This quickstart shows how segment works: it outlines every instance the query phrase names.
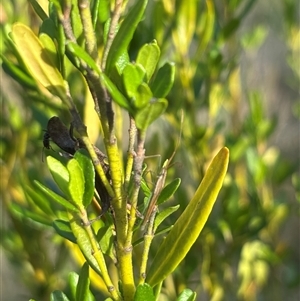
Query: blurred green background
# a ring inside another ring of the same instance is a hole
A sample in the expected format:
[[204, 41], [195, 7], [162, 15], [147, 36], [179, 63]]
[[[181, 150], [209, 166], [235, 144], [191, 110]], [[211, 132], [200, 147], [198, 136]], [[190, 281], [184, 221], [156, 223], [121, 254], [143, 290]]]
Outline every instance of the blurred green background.
[[[300, 54], [299, 4], [291, 0], [278, 0], [270, 2], [262, 0], [218, 1], [150, 0], [145, 20], [140, 24], [130, 48], [130, 56], [133, 61], [139, 46], [156, 38], [162, 50], [161, 64], [167, 59], [176, 63], [176, 82], [168, 98], [169, 106], [166, 115], [151, 126], [146, 145], [146, 155], [161, 154], [163, 160], [173, 152], [180, 130], [180, 110], [185, 111], [181, 143], [177, 152], [175, 165], [169, 172], [169, 177], [182, 177], [182, 185], [173, 202], [180, 203], [183, 210], [201, 180], [209, 162], [222, 146], [228, 146], [231, 155], [228, 174], [211, 216], [199, 238], [180, 267], [166, 281], [161, 300], [173, 300], [182, 289], [189, 287], [198, 293], [198, 300], [298, 300], [300, 296], [300, 226], [299, 222], [300, 180], [299, 166], [300, 152], [299, 104]], [[57, 115], [68, 124], [71, 120], [66, 109], [51, 101], [33, 82], [19, 84], [9, 75], [7, 61], [16, 62], [15, 51], [7, 41], [11, 24], [17, 21], [25, 23], [37, 32], [40, 22], [27, 0], [2, 1], [0, 5], [2, 67], [1, 72], [1, 259], [2, 300], [27, 300], [32, 297], [38, 300], [48, 300], [50, 292], [56, 289], [65, 290], [68, 273], [79, 268], [77, 257], [51, 227], [32, 220], [28, 212], [40, 213], [26, 191], [34, 179], [53, 186], [47, 167], [42, 161], [43, 132], [50, 116]], [[100, 148], [99, 129], [91, 112], [92, 106], [82, 81], [76, 72], [70, 72], [69, 81], [77, 105], [90, 131], [90, 135]], [[119, 121], [119, 143], [127, 148], [127, 127]], [[149, 160], [149, 166], [157, 171], [157, 159]], [[47, 1], [41, 2], [47, 12]], [[117, 109], [117, 116], [121, 119], [121, 113]], [[54, 217], [49, 217], [49, 225]]]

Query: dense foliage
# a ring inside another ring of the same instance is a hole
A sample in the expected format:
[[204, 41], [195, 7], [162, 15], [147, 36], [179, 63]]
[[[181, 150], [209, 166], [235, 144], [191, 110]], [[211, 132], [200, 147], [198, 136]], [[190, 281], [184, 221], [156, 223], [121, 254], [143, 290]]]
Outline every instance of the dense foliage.
[[[299, 288], [299, 253], [283, 239], [285, 225], [290, 226], [299, 219], [299, 155], [294, 158], [286, 156], [272, 141], [278, 127], [278, 114], [269, 114], [264, 93], [249, 87], [241, 60], [242, 54], [258, 50], [268, 37], [268, 24], [261, 22], [244, 28], [247, 18], [258, 3], [252, 0], [218, 2], [197, 0], [123, 1], [50, 1], [38, 2], [32, 0], [4, 3], [1, 29], [4, 40], [1, 51], [2, 66], [1, 155], [1, 199], [5, 220], [1, 244], [5, 255], [15, 266], [31, 297], [39, 300], [72, 300], [103, 300], [109, 296], [114, 300], [174, 300], [281, 300], [288, 295], [295, 297]], [[296, 3], [287, 0], [282, 3], [284, 14], [284, 26], [281, 38], [287, 46], [290, 77], [285, 83], [296, 95], [299, 84], [299, 29], [295, 20]], [[48, 126], [52, 116], [59, 116], [58, 130]], [[296, 119], [299, 115], [299, 101], [290, 108]], [[143, 221], [137, 211], [151, 218]], [[94, 144], [107, 154], [100, 156]], [[231, 161], [226, 175], [229, 148]], [[217, 201], [210, 218], [206, 221], [217, 197]], [[106, 211], [100, 219], [101, 208]], [[94, 187], [98, 191], [94, 200]], [[156, 204], [160, 210], [156, 216]]]

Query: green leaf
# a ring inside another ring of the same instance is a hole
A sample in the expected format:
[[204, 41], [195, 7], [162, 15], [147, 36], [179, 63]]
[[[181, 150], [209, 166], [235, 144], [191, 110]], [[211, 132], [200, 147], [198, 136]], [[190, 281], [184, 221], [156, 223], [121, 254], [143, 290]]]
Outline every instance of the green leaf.
[[181, 181], [181, 179], [180, 178], [176, 178], [170, 183], [164, 187], [159, 196], [157, 201], [157, 205], [159, 205], [163, 203], [172, 197], [173, 195], [177, 190], [180, 185]]
[[106, 70], [107, 74], [110, 74], [112, 70], [123, 53], [127, 52], [128, 47], [132, 39], [134, 33], [138, 24], [141, 20], [144, 14], [145, 9], [147, 5], [148, 0], [139, 0], [131, 9], [128, 14], [125, 18], [120, 27], [114, 39], [109, 52], [107, 59]]
[[29, 1], [33, 8], [35, 12], [43, 21], [48, 18], [47, 14], [46, 13], [40, 5], [36, 0], [29, 0]]
[[65, 86], [64, 81], [61, 74], [55, 65], [55, 61], [53, 61], [53, 57], [42, 44], [30, 28], [20, 23], [15, 23], [12, 28], [12, 33], [11, 33], [13, 40], [16, 44], [16, 48], [20, 50], [19, 53], [31, 74], [37, 82], [40, 82], [42, 86], [46, 87], [50, 92], [59, 97], [63, 100], [66, 96], [66, 90]]
[[2, 60], [2, 66], [3, 70], [19, 83], [23, 88], [26, 88], [30, 90], [36, 90], [37, 88], [37, 84], [29, 74], [25, 72], [21, 69], [14, 63], [11, 62], [5, 57], [0, 53], [0, 56]]
[[51, 220], [48, 218], [38, 213], [33, 212], [32, 209], [28, 209], [23, 207], [16, 203], [11, 203], [9, 206], [9, 208], [13, 213], [14, 214], [22, 218], [22, 219], [27, 218], [33, 221], [43, 225], [50, 226], [51, 224]]
[[79, 301], [89, 301], [89, 292], [90, 294], [89, 287], [90, 283], [89, 276], [89, 266], [87, 262], [85, 262], [81, 269], [79, 276], [78, 283], [76, 291], [76, 300]]
[[143, 108], [148, 104], [153, 97], [153, 95], [150, 88], [147, 83], [141, 83], [143, 84], [139, 85], [137, 90], [136, 97], [134, 103], [133, 102], [134, 107], [138, 109]]
[[76, 292], [79, 276], [76, 272], [70, 272], [68, 275], [68, 282], [70, 289], [71, 293], [70, 291], [71, 296], [70, 296], [72, 300], [76, 300]]
[[84, 187], [83, 204], [85, 208], [90, 204], [94, 195], [95, 174], [95, 172], [93, 164], [86, 150], [81, 150], [76, 152], [74, 157], [77, 161], [78, 162], [80, 167], [83, 172], [84, 178]]
[[52, 199], [66, 208], [73, 211], [77, 212], [79, 211], [77, 207], [70, 202], [63, 198], [59, 195], [52, 191], [48, 188], [37, 181], [34, 181], [34, 184], [44, 193], [48, 196], [52, 198]]
[[180, 294], [178, 298], [177, 297], [177, 301], [195, 301], [196, 299], [197, 294], [191, 290], [189, 289], [184, 289]]
[[139, 51], [136, 61], [137, 64], [141, 64], [144, 68], [146, 72], [146, 82], [149, 82], [155, 70], [159, 60], [160, 56], [160, 49], [157, 44], [156, 40], [153, 41], [153, 42], [149, 44], [145, 44]]
[[227, 170], [229, 159], [229, 150], [224, 146], [214, 158], [207, 171], [194, 196], [165, 239], [157, 252], [149, 270], [146, 280], [152, 287], [164, 280], [178, 266], [198, 237], [206, 222], [212, 209], [222, 185]]
[[39, 40], [40, 40], [47, 53], [50, 58], [51, 56], [51, 61], [52, 61], [55, 67], [59, 69], [58, 59], [56, 47], [54, 42], [50, 36], [49, 35], [45, 33], [41, 33], [39, 36]]
[[168, 207], [166, 208], [162, 211], [158, 213], [155, 219], [153, 230], [154, 234], [155, 233], [158, 227], [166, 218], [179, 209], [180, 205], [175, 205], [177, 206]]
[[151, 191], [147, 184], [146, 180], [143, 178], [142, 177], [141, 184], [141, 188], [147, 199], [148, 198], [149, 198], [151, 194]]
[[69, 191], [69, 182], [70, 178], [69, 177], [69, 173], [67, 169], [60, 161], [55, 158], [51, 156], [47, 156], [47, 164], [51, 174], [54, 180], [62, 192], [68, 197], [70, 196]]
[[150, 102], [147, 106], [139, 110], [135, 115], [135, 120], [137, 128], [141, 130], [146, 130], [151, 123], [155, 120], [161, 115], [163, 114], [167, 107], [168, 103], [166, 99], [154, 99], [150, 101]]
[[135, 301], [146, 301], [144, 300], [151, 301], [155, 301], [156, 299], [154, 295], [152, 287], [149, 284], [145, 283], [143, 284], [138, 286], [135, 293], [134, 300]]
[[68, 189], [69, 187], [69, 194], [74, 202], [80, 209], [83, 205], [83, 196], [84, 192], [85, 180], [83, 174], [83, 172], [79, 164], [76, 159], [71, 159], [67, 164], [67, 168], [69, 172], [70, 179]]
[[109, 19], [110, 15], [110, 0], [98, 0], [95, 2], [99, 2], [99, 6], [97, 12], [98, 16], [98, 20], [100, 23], [104, 23], [105, 22]]
[[76, 244], [76, 239], [74, 235], [70, 226], [70, 223], [66, 221], [62, 220], [54, 220], [52, 224], [57, 233], [64, 238], [65, 238], [72, 242]]
[[65, 294], [63, 292], [57, 290], [53, 292], [52, 292], [50, 296], [50, 301], [69, 301], [69, 300]]
[[136, 98], [137, 90], [139, 86], [143, 81], [145, 76], [145, 70], [141, 65], [130, 63], [128, 63], [124, 69], [122, 75], [123, 83], [127, 94], [129, 98]]
[[94, 59], [81, 47], [77, 44], [72, 42], [68, 42], [66, 46], [69, 51], [75, 56], [83, 61], [92, 69], [99, 75], [101, 72]]
[[47, 35], [53, 40], [57, 40], [58, 34], [58, 29], [56, 25], [52, 19], [50, 18], [46, 18], [48, 19], [43, 20], [43, 22], [41, 26], [40, 27], [39, 32], [41, 36], [42, 33]]
[[112, 98], [117, 104], [125, 109], [129, 112], [132, 113], [132, 110], [129, 103], [127, 99], [118, 89], [110, 79], [103, 73], [101, 73], [100, 78], [101, 82], [104, 84]]
[[39, 208], [42, 211], [47, 215], [49, 216], [53, 216], [54, 214], [54, 213], [49, 203], [45, 197], [45, 196], [39, 193], [34, 190], [29, 186], [26, 186], [25, 189], [26, 194], [30, 197]]
[[[81, 43], [81, 41], [79, 41], [83, 39], [83, 26], [79, 10], [79, 4], [77, 0], [71, 0], [70, 3], [71, 1], [70, 5], [72, 5], [72, 8], [70, 12], [70, 16], [72, 29], [74, 35], [78, 43]], [[63, 3], [62, 1], [61, 3]]]
[[91, 251], [92, 249], [91, 243], [89, 238], [80, 219], [77, 214], [74, 214], [74, 212], [69, 212], [69, 215], [70, 225], [73, 233], [76, 238], [76, 241], [82, 253], [90, 265], [98, 275], [102, 275], [101, 271], [97, 262]]
[[159, 69], [155, 77], [153, 82], [150, 83], [150, 87], [154, 96], [155, 97], [160, 98], [164, 98], [170, 91], [173, 85], [175, 77], [175, 65], [176, 64], [167, 62], [167, 63], [163, 64], [165, 65]]
[[[80, 299], [80, 297], [78, 298], [76, 298], [76, 293], [78, 289], [80, 279], [79, 281], [79, 277], [81, 277], [76, 273], [75, 272], [71, 272], [68, 276], [68, 281], [71, 293], [71, 299], [77, 301], [77, 300], [81, 301], [82, 300], [91, 301], [95, 301], [95, 299], [93, 295], [90, 290], [87, 290], [86, 295], [84, 295], [84, 298]], [[88, 278], [88, 282], [90, 282]]]
[[97, 233], [97, 239], [100, 245], [102, 253], [108, 255], [115, 263], [117, 260], [115, 255], [114, 244], [114, 238], [112, 226], [108, 224], [106, 226], [102, 221], [102, 225], [99, 229]]

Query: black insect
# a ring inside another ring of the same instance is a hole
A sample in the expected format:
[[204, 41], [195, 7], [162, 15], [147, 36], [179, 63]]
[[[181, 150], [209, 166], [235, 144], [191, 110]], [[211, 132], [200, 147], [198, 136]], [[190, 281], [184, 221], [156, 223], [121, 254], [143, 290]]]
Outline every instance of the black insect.
[[57, 146], [66, 152], [72, 155], [74, 155], [74, 154], [79, 147], [79, 143], [77, 139], [73, 137], [73, 129], [72, 124], [69, 130], [62, 121], [57, 116], [53, 116], [55, 117], [50, 118], [47, 125], [47, 129], [45, 135], [44, 133], [44, 137], [43, 144], [44, 142], [44, 147], [49, 149], [50, 147], [50, 140], [54, 142]]
[[[73, 137], [73, 128], [72, 123], [69, 130], [62, 121], [56, 116], [54, 116], [49, 119], [47, 126], [47, 129], [44, 134], [43, 141], [44, 148], [51, 149], [50, 141], [55, 143], [59, 148], [66, 152], [69, 156], [74, 155], [77, 150], [81, 148], [85, 148], [84, 144], [81, 139]], [[110, 205], [110, 200], [111, 198], [108, 193], [98, 174], [96, 172], [95, 179], [95, 187], [101, 200], [102, 204], [102, 215], [109, 209]], [[105, 162], [106, 156], [105, 154], [101, 152], [98, 148], [94, 146], [95, 151], [105, 173], [110, 182], [110, 170], [109, 165]]]
[[46, 130], [43, 137], [43, 142], [44, 148], [49, 149], [51, 149], [50, 140], [50, 136], [48, 132]]

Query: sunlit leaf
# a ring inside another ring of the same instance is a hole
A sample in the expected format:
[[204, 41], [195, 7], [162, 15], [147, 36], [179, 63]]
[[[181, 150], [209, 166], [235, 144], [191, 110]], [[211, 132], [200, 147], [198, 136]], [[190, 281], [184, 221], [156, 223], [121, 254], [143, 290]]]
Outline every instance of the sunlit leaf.
[[180, 205], [175, 205], [177, 206], [173, 206], [165, 208], [165, 209], [158, 213], [155, 219], [153, 230], [155, 232], [158, 227], [166, 218], [179, 209]]
[[34, 181], [34, 184], [43, 192], [53, 200], [57, 202], [66, 208], [73, 211], [78, 212], [78, 208], [70, 202], [65, 199], [48, 188], [42, 184], [37, 181]]
[[127, 51], [129, 44], [132, 40], [132, 38], [138, 24], [141, 20], [144, 14], [145, 9], [148, 1], [146, 0], [138, 0], [135, 4], [131, 9], [128, 14], [125, 18], [120, 27], [114, 39], [107, 58], [106, 70], [108, 74], [109, 74], [121, 55]]
[[149, 284], [145, 283], [143, 284], [138, 286], [135, 293], [134, 300], [135, 301], [146, 301], [144, 300], [151, 301], [155, 301], [156, 299], [154, 295], [152, 287]]
[[137, 128], [143, 130], [147, 129], [148, 126], [161, 115], [163, 114], [167, 107], [168, 103], [166, 99], [154, 99], [150, 101], [150, 102], [147, 106], [139, 110], [135, 115], [135, 119]]
[[83, 173], [84, 177], [84, 189], [83, 202], [84, 208], [88, 206], [92, 200], [94, 193], [95, 173], [94, 167], [92, 162], [86, 150], [81, 150], [76, 152], [74, 157], [77, 161]]
[[47, 164], [53, 178], [56, 183], [63, 193], [67, 196], [69, 196], [69, 187], [68, 189], [69, 183], [69, 173], [67, 169], [60, 161], [55, 158], [51, 156], [47, 156]]
[[177, 301], [195, 301], [196, 299], [197, 294], [191, 290], [189, 289], [184, 289], [180, 294], [177, 299]]
[[67, 163], [67, 167], [70, 176], [68, 188], [69, 190], [69, 194], [74, 202], [78, 205], [79, 208], [83, 206], [83, 199], [85, 180], [83, 174], [83, 172], [79, 164], [76, 159], [72, 159]]
[[138, 55], [136, 61], [136, 63], [142, 65], [144, 69], [146, 72], [146, 79], [145, 77], [146, 82], [149, 82], [155, 70], [159, 60], [160, 56], [160, 49], [158, 46], [156, 41], [154, 40], [152, 43], [143, 45], [141, 49], [139, 50]]
[[81, 269], [79, 276], [78, 283], [76, 290], [76, 300], [84, 301], [88, 301], [90, 300], [89, 295], [90, 292], [89, 289], [90, 282], [89, 277], [89, 266], [86, 261]]
[[158, 250], [147, 274], [146, 282], [153, 286], [164, 280], [170, 273], [172, 273], [185, 256], [198, 237], [208, 218], [221, 188], [227, 170], [229, 158], [229, 150], [224, 146], [214, 158], [207, 171], [194, 196], [165, 239]]
[[60, 97], [61, 99], [65, 99], [66, 95], [66, 91], [64, 81], [61, 74], [57, 68], [54, 60], [53, 62], [53, 56], [42, 44], [36, 35], [32, 31], [31, 29], [23, 24], [19, 23], [15, 23], [12, 28], [12, 37], [17, 47], [17, 49], [22, 50], [19, 53], [31, 74], [37, 82], [41, 83], [42, 86], [46, 87], [49, 91], [55, 95]]

